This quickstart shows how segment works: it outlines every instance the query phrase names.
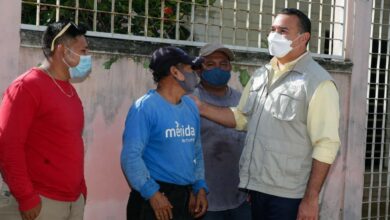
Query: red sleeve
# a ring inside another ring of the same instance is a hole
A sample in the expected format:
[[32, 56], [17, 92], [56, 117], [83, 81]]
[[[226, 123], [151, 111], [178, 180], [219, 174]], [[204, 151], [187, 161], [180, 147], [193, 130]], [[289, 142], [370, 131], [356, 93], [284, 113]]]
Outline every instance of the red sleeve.
[[83, 177], [82, 186], [82, 190], [81, 191], [84, 197], [86, 203], [87, 195], [87, 189], [85, 180]]
[[22, 81], [16, 81], [5, 92], [0, 108], [0, 170], [6, 183], [7, 183], [13, 196], [15, 197], [19, 204], [19, 209], [23, 211], [28, 210], [34, 207], [40, 202], [40, 198], [34, 189], [27, 170], [25, 155], [25, 144], [28, 133], [38, 107], [37, 101], [33, 95], [25, 87]]

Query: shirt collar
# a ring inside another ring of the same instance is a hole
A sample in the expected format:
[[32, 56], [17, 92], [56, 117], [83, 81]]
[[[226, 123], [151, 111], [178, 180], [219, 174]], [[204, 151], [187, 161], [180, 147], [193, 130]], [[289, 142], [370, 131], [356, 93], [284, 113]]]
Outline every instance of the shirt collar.
[[277, 64], [277, 58], [275, 57], [272, 58], [270, 62], [271, 66], [273, 71], [282, 72], [286, 72], [291, 70], [299, 60], [307, 54], [310, 53], [307, 51], [300, 56], [294, 60], [289, 62], [284, 65], [283, 69], [279, 69], [279, 66]]

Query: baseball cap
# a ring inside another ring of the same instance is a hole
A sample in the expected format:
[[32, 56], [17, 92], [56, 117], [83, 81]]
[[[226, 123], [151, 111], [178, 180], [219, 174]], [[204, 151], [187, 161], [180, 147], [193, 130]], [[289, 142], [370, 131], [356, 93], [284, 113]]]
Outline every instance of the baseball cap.
[[219, 51], [225, 53], [228, 57], [230, 61], [234, 60], [234, 53], [228, 48], [223, 45], [224, 44], [218, 43], [209, 43], [205, 45], [200, 49], [200, 56], [207, 56], [215, 52]]
[[158, 72], [164, 74], [168, 71], [170, 67], [179, 63], [191, 65], [192, 68], [195, 69], [200, 68], [202, 63], [203, 63], [204, 59], [200, 57], [194, 57], [187, 54], [186, 52], [179, 48], [171, 46], [167, 46], [169, 47], [164, 47], [160, 48], [153, 52], [149, 66], [150, 69], [156, 72]]

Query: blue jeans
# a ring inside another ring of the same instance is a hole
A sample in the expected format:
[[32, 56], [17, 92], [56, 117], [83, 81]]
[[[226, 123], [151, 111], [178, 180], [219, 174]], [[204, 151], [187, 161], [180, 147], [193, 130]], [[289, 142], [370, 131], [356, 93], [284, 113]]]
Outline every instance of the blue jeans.
[[238, 207], [237, 208], [221, 211], [207, 211], [205, 215], [200, 219], [203, 220], [251, 220], [251, 209], [250, 204], [246, 201]]
[[299, 205], [302, 199], [293, 199], [280, 197], [254, 191], [250, 191], [252, 210], [252, 219], [255, 220], [296, 220], [298, 212]]

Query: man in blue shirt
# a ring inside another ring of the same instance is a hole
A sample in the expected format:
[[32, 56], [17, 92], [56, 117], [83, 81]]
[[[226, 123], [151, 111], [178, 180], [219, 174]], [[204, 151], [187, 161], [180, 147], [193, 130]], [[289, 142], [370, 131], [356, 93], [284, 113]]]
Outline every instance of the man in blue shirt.
[[123, 138], [123, 147], [121, 155], [121, 164], [124, 172], [132, 188], [127, 208], [127, 219], [138, 219], [143, 220], [156, 219], [160, 220], [171, 219], [190, 219], [201, 216], [206, 212], [207, 208], [206, 194], [208, 190], [204, 178], [204, 167], [203, 156], [200, 138], [200, 120], [198, 110], [193, 100], [185, 95], [192, 92], [198, 83], [198, 78], [193, 69], [199, 68], [204, 60], [198, 57], [191, 57], [182, 50], [175, 47], [165, 47], [157, 50], [153, 53], [149, 67], [153, 72], [153, 77], [158, 87], [150, 91], [139, 99], [131, 106], [126, 120]]

